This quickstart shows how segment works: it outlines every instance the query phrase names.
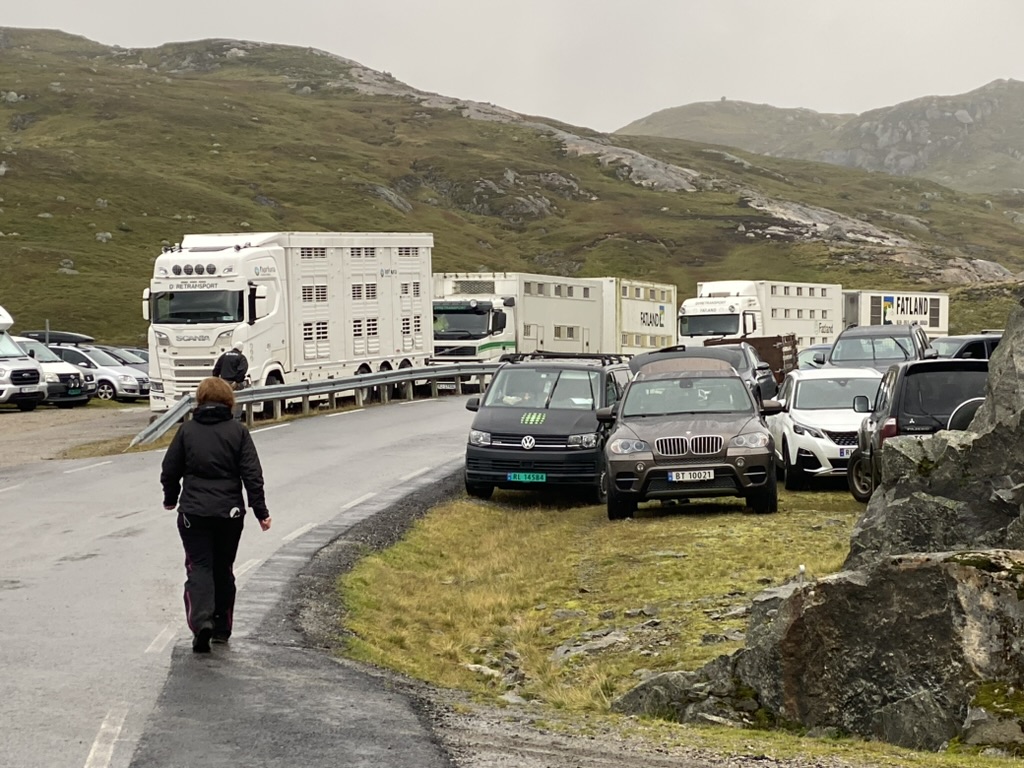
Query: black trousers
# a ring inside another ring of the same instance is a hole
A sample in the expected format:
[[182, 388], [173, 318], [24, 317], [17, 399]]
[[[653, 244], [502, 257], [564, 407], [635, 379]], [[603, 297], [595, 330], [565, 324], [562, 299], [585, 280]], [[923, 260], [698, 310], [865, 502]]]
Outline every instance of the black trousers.
[[187, 623], [193, 634], [205, 627], [212, 629], [215, 636], [227, 637], [231, 634], [233, 610], [236, 593], [233, 566], [243, 528], [244, 518], [226, 518], [179, 514], [177, 524], [185, 553], [186, 580], [184, 587], [184, 599]]

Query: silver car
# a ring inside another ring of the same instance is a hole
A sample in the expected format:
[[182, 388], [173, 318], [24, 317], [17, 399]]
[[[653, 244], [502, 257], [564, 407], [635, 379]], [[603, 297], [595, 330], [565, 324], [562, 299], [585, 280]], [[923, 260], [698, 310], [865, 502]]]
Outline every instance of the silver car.
[[94, 374], [97, 386], [96, 397], [103, 400], [120, 400], [131, 401], [149, 397], [150, 385], [148, 376], [138, 369], [123, 365], [116, 359], [104, 351], [95, 347], [82, 345], [58, 345], [50, 345], [51, 350], [64, 360]]

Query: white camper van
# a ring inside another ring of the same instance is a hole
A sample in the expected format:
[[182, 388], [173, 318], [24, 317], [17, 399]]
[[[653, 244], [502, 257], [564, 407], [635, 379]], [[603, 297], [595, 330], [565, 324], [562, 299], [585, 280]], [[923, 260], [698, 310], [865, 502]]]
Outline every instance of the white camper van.
[[8, 332], [13, 323], [13, 317], [0, 306], [0, 404], [14, 404], [20, 411], [31, 411], [47, 398], [47, 386], [44, 373], [39, 363], [27, 354], [14, 340]]

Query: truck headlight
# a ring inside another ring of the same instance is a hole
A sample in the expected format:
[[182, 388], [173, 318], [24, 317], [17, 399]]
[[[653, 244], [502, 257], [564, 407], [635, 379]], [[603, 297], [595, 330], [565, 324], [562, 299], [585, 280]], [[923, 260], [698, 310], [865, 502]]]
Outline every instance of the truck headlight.
[[650, 452], [650, 447], [644, 440], [630, 439], [620, 439], [612, 440], [608, 447], [613, 454], [622, 455], [626, 455], [644, 452]]
[[597, 446], [598, 438], [596, 433], [586, 433], [584, 434], [570, 435], [568, 439], [568, 445], [571, 447], [577, 447], [586, 449], [590, 448], [594, 448]]
[[219, 334], [215, 341], [214, 346], [226, 345], [230, 345], [231, 339], [234, 331], [230, 329]]
[[747, 448], [763, 448], [768, 446], [770, 438], [768, 434], [761, 432], [754, 432], [735, 436], [731, 439], [729, 445], [730, 447]]
[[120, 383], [128, 385], [136, 385], [137, 381], [135, 377], [128, 375], [119, 375], [118, 379]]
[[60, 380], [58, 375], [54, 373], [45, 373], [44, 378], [47, 383], [59, 383]]
[[805, 426], [794, 422], [793, 427], [794, 432], [798, 435], [807, 435], [816, 438], [823, 438], [824, 436], [819, 430], [812, 427]]
[[469, 444], [476, 446], [487, 446], [491, 445], [491, 434], [487, 432], [478, 430], [470, 430], [469, 437]]
[[154, 330], [154, 337], [156, 338], [158, 345], [165, 346], [169, 345], [169, 337], [167, 334], [157, 330]]

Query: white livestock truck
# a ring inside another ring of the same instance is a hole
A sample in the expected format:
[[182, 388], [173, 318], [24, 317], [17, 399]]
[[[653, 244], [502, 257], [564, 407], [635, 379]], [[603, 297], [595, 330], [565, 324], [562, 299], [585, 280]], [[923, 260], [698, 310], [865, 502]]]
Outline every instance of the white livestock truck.
[[924, 292], [897, 290], [844, 290], [844, 326], [857, 325], [907, 324], [917, 322], [931, 339], [948, 335], [949, 321], [949, 294], [940, 292]]
[[439, 273], [434, 275], [433, 322], [436, 363], [495, 360], [505, 353], [535, 351], [634, 354], [674, 344], [676, 286], [622, 278], [583, 278], [524, 273], [489, 273]]
[[393, 233], [272, 232], [274, 233], [187, 234], [178, 246], [167, 248], [156, 259], [152, 280], [143, 297], [143, 314], [149, 322], [151, 409], [165, 410], [184, 394], [193, 392], [203, 378], [211, 375], [217, 357], [240, 341], [248, 361], [250, 381], [255, 385], [289, 384], [425, 365], [434, 352], [430, 323], [431, 233]]

